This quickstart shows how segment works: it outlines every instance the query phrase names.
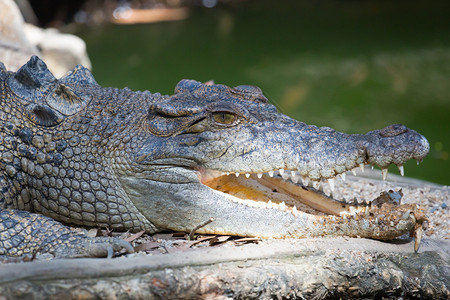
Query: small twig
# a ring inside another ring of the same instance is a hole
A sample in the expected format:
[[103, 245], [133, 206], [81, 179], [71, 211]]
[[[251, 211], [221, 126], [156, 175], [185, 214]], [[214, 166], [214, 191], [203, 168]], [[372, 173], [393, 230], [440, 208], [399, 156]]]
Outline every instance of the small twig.
[[214, 221], [214, 218], [212, 217], [211, 216], [208, 220], [199, 225], [192, 229], [189, 235], [188, 241], [189, 240], [193, 240], [194, 238], [195, 231], [196, 231], [201, 228], [205, 226]]

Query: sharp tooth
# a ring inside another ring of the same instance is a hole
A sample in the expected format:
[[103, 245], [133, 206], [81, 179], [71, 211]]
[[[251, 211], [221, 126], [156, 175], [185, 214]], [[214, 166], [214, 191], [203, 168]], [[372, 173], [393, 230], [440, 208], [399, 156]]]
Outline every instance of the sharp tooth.
[[419, 249], [421, 240], [423, 236], [423, 228], [421, 224], [415, 231], [414, 233], [415, 239], [414, 249], [416, 253]]
[[388, 173], [388, 169], [387, 168], [385, 169], [381, 169], [382, 174], [382, 178], [384, 182], [387, 178]]
[[329, 178], [328, 181], [330, 188], [330, 189], [333, 193], [335, 189], [335, 182], [334, 178]]
[[270, 199], [267, 204], [267, 208], [273, 208], [273, 204]]
[[310, 181], [308, 177], [302, 176], [302, 183], [304, 186], [308, 186]]
[[274, 171], [269, 171], [268, 173], [270, 177], [273, 177], [274, 173]]
[[360, 165], [359, 163], [359, 166], [362, 172], [364, 172], [365, 166], [362, 162]]
[[247, 179], [248, 178], [250, 177], [250, 173], [246, 173], [245, 175]]
[[259, 179], [262, 178], [263, 174], [262, 173], [258, 173], [257, 176]]
[[365, 214], [366, 216], [369, 215], [369, 206], [366, 206], [365, 209]]
[[280, 209], [284, 211], [286, 208], [285, 202], [283, 201], [279, 206]]
[[403, 165], [399, 165], [398, 168], [401, 176], [404, 176], [404, 169]]
[[357, 170], [353, 169], [351, 171], [355, 177], [356, 175], [357, 177], [356, 171]]
[[296, 177], [296, 172], [295, 171], [291, 171], [291, 175], [292, 177]]
[[320, 181], [313, 181], [313, 187], [317, 190], [319, 190], [321, 186], [321, 185]]
[[288, 173], [284, 173], [282, 176], [283, 179], [286, 180], [290, 178], [288, 177], [290, 177]]
[[230, 172], [226, 172], [226, 175], [229, 176], [230, 174]]
[[284, 173], [284, 169], [279, 169], [279, 173], [282, 177]]
[[296, 206], [295, 205], [292, 209], [292, 213], [296, 218], [299, 214], [297, 210]]
[[342, 173], [341, 176], [342, 180], [345, 181], [346, 181], [346, 173]]
[[297, 176], [292, 176], [291, 179], [292, 182], [297, 183], [298, 183], [299, 177]]
[[240, 173], [236, 172], [238, 173], [235, 173], [236, 177], [239, 177]]

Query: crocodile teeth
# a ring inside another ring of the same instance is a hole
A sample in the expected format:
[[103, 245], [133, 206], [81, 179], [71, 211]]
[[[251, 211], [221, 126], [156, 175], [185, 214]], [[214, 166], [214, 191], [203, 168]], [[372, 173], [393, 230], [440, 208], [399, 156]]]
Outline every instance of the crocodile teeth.
[[369, 214], [369, 206], [366, 206], [365, 209], [365, 215], [368, 216]]
[[346, 173], [342, 173], [341, 176], [342, 180], [345, 181], [346, 181]]
[[282, 177], [284, 173], [284, 169], [279, 169], [279, 173]]
[[270, 177], [273, 177], [274, 175], [274, 171], [269, 171], [268, 173]]
[[239, 177], [240, 173], [236, 172], [238, 173], [235, 173], [236, 177]]
[[273, 204], [270, 199], [267, 204], [267, 208], [273, 208]]
[[308, 186], [310, 181], [308, 177], [306, 177], [302, 176], [302, 183], [304, 186]]
[[230, 172], [226, 172], [226, 175], [229, 176], [230, 174]]
[[334, 192], [335, 188], [335, 180], [333, 178], [329, 178], [328, 181], [330, 188], [331, 192]]
[[283, 211], [285, 211], [286, 207], [284, 200], [279, 206], [279, 209]]
[[259, 179], [262, 178], [263, 174], [262, 173], [258, 173], [257, 176]]
[[414, 234], [415, 238], [414, 250], [415, 250], [416, 253], [418, 251], [420, 246], [421, 240], [423, 236], [423, 228], [424, 227], [420, 226], [415, 230]]
[[313, 187], [317, 190], [319, 190], [321, 187], [321, 183], [318, 181], [313, 181]]
[[398, 168], [401, 176], [404, 176], [404, 169], [403, 165], [399, 165]]
[[288, 173], [284, 173], [281, 175], [284, 180], [286, 180], [290, 178], [290, 175]]
[[355, 169], [352, 169], [351, 171], [355, 177], [356, 176], [357, 176]]
[[295, 183], [298, 183], [299, 179], [299, 176], [296, 175], [291, 177], [291, 181]]
[[382, 178], [384, 182], [387, 178], [388, 173], [388, 169], [386, 168], [387, 169], [383, 169], [381, 170], [382, 174]]
[[297, 176], [295, 171], [291, 171], [291, 177], [296, 177]]
[[365, 166], [362, 162], [360, 165], [359, 163], [359, 166], [362, 172], [364, 172], [365, 168]]
[[250, 177], [250, 173], [246, 173], [245, 175], [247, 179], [248, 178]]
[[299, 214], [297, 210], [296, 206], [293, 206], [292, 210], [292, 214], [296, 217], [300, 215]]

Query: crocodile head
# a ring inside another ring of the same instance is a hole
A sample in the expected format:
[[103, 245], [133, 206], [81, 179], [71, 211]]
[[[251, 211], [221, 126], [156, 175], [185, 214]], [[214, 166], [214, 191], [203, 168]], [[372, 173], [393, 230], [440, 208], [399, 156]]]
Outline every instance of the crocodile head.
[[173, 96], [100, 87], [87, 69], [79, 66], [62, 79], [55, 79], [40, 59], [34, 57], [17, 72], [7, 72], [0, 66], [1, 95], [6, 96], [0, 116], [2, 128], [2, 162], [0, 175], [7, 174], [18, 188], [19, 196], [10, 196], [17, 207], [41, 212], [63, 222], [125, 230], [146, 230], [150, 232], [165, 229], [189, 231], [213, 217], [214, 221], [200, 228], [197, 232], [280, 238], [341, 235], [389, 239], [415, 230], [423, 219], [415, 206], [397, 204], [381, 199], [375, 204], [350, 204], [339, 201], [318, 191], [320, 182], [327, 181], [328, 189], [333, 190], [335, 177], [357, 167], [368, 164], [381, 166], [384, 175], [389, 164], [396, 164], [403, 173], [402, 164], [409, 159], [422, 160], [430, 148], [424, 136], [402, 125], [394, 125], [364, 134], [347, 135], [326, 127], [310, 126], [281, 114], [266, 99], [259, 88], [250, 86], [229, 87], [184, 80], [177, 85]]
[[174, 95], [152, 104], [142, 124], [146, 131], [150, 133], [133, 158], [143, 172], [141, 176], [120, 176], [120, 181], [133, 199], [136, 206], [158, 227], [185, 230], [191, 229], [213, 216], [214, 222], [198, 230], [199, 232], [269, 237], [300, 237], [330, 235], [364, 236], [382, 239], [388, 239], [412, 230], [416, 221], [411, 207], [395, 208], [395, 213], [388, 213], [394, 204], [388, 202], [382, 207], [342, 203], [317, 191], [321, 182], [326, 181], [333, 191], [335, 177], [357, 167], [362, 167], [366, 164], [381, 166], [384, 177], [390, 164], [396, 164], [403, 173], [402, 163], [410, 159], [422, 160], [428, 152], [429, 145], [426, 139], [415, 131], [398, 124], [364, 134], [347, 135], [326, 127], [310, 126], [279, 113], [273, 105], [269, 104], [259, 88], [251, 86], [240, 86], [233, 88], [222, 85], [211, 85], [184, 79], [177, 85]]

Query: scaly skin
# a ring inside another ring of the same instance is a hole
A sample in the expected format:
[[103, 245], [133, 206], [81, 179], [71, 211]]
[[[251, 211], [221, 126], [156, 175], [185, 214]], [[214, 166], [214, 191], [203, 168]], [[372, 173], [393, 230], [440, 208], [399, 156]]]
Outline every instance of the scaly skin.
[[[214, 221], [197, 232], [269, 237], [295, 237], [341, 235], [389, 239], [414, 230], [423, 220], [417, 208], [388, 202], [372, 207], [344, 204], [327, 197], [311, 188], [295, 183], [300, 178], [317, 183], [328, 178], [331, 185], [334, 177], [362, 164], [378, 164], [382, 169], [393, 163], [400, 166], [409, 159], [423, 160], [430, 146], [424, 137], [402, 125], [394, 125], [364, 134], [349, 135], [324, 127], [310, 126], [278, 113], [257, 87], [243, 86], [232, 88], [221, 85], [207, 85], [184, 79], [177, 86], [173, 96], [100, 87], [86, 68], [78, 67], [70, 74], [57, 81], [38, 57], [34, 57], [16, 73], [0, 70], [0, 206], [6, 218], [2, 222], [18, 220], [16, 209], [39, 213], [64, 223], [121, 230], [155, 232], [165, 229], [189, 231], [213, 216]], [[17, 242], [13, 250], [5, 244], [11, 236], [40, 234], [3, 225], [0, 229], [0, 254], [16, 255], [40, 250]], [[21, 212], [21, 218], [33, 218], [34, 222], [47, 226], [48, 219]], [[286, 170], [282, 177], [290, 177], [294, 183], [270, 175], [278, 169]], [[304, 201], [314, 207], [313, 211], [304, 212], [299, 209]], [[223, 173], [246, 174], [239, 177], [228, 177]]]

